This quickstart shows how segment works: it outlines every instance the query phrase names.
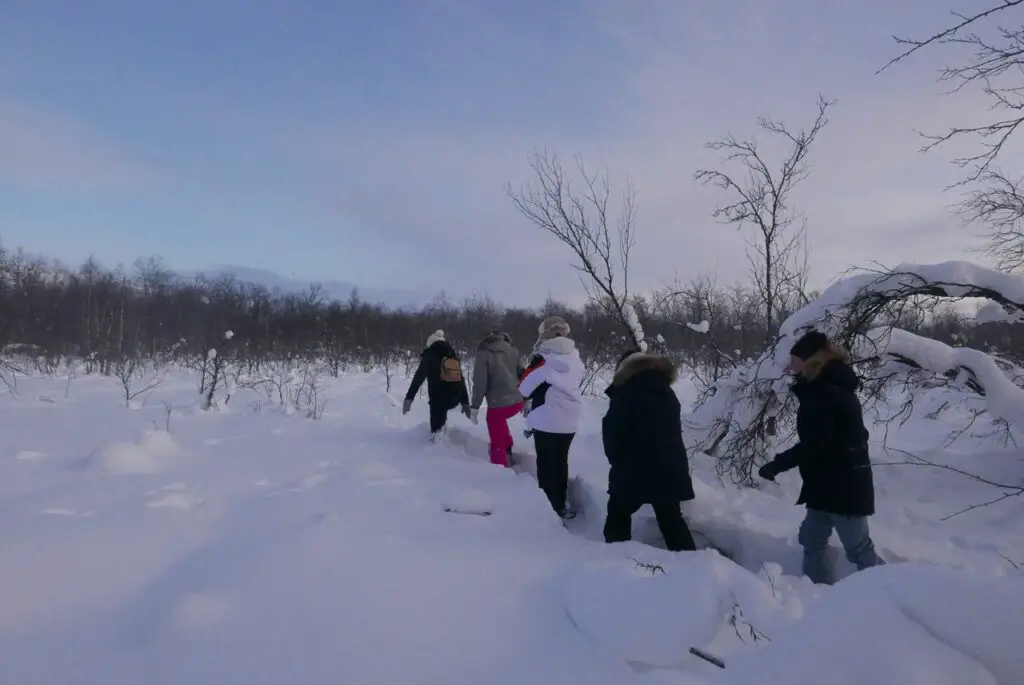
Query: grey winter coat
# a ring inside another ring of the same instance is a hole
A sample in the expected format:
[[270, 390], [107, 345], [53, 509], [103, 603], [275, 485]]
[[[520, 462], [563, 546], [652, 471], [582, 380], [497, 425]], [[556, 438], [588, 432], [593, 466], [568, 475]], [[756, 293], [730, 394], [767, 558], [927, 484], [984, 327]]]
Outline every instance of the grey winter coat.
[[519, 378], [522, 369], [518, 350], [511, 344], [508, 336], [502, 333], [491, 333], [478, 346], [474, 367], [471, 407], [478, 410], [486, 397], [488, 408], [507, 407], [523, 401], [519, 388]]

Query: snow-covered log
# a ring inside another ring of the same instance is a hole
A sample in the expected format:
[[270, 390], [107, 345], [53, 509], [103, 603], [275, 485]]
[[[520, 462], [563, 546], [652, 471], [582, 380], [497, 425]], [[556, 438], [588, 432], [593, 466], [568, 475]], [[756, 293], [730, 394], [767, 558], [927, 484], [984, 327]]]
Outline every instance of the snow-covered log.
[[783, 321], [774, 344], [752, 363], [739, 367], [717, 384], [715, 392], [686, 418], [685, 425], [689, 446], [717, 458], [720, 474], [742, 483], [752, 483], [755, 468], [775, 452], [775, 425], [793, 409], [787, 368], [790, 348], [807, 330], [818, 329], [851, 349], [856, 357], [883, 360], [889, 354], [911, 360], [920, 367], [943, 375], [964, 368], [983, 389], [990, 413], [1024, 430], [1024, 391], [1014, 384], [993, 356], [977, 350], [955, 348], [899, 330], [876, 325], [881, 315], [895, 304], [920, 296], [949, 299], [984, 298], [998, 305], [1011, 321], [1024, 312], [1024, 278], [960, 261], [926, 265], [904, 264], [890, 271], [863, 272], [844, 278], [825, 290], [821, 296]]

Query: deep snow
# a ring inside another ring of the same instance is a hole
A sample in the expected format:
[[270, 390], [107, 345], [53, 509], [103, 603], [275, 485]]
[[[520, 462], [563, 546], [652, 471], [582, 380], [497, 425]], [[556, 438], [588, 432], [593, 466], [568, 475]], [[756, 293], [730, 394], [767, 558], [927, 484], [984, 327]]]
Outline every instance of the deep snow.
[[[1024, 681], [1024, 578], [1010, 561], [1024, 562], [1024, 497], [941, 521], [944, 516], [992, 496], [990, 487], [932, 467], [878, 466], [879, 514], [871, 520], [878, 547], [892, 565], [850, 576], [831, 588], [815, 587], [799, 576], [795, 472], [757, 492], [718, 485], [701, 457], [693, 457], [697, 500], [686, 508], [692, 523], [740, 564], [709, 550], [677, 555], [655, 547], [659, 536], [648, 515], [637, 516], [634, 542], [606, 546], [600, 540], [607, 469], [599, 442], [604, 400], [588, 397], [581, 433], [572, 450], [573, 494], [584, 510], [565, 530], [528, 474], [491, 466], [486, 459], [485, 431], [452, 412], [450, 436], [436, 446], [427, 442], [425, 398], [403, 417], [398, 406], [405, 379], [388, 395], [378, 374], [353, 374], [329, 381], [326, 412], [318, 422], [285, 413], [252, 391], [238, 391], [224, 411], [199, 412], [194, 378], [175, 374], [128, 409], [117, 381], [95, 377], [66, 379], [19, 378], [19, 395], [0, 397], [0, 528], [0, 683], [159, 684], [488, 683], [681, 683], [1013, 685]], [[984, 432], [962, 436], [949, 448], [934, 450], [969, 409], [955, 404], [932, 419], [925, 415], [946, 390], [938, 390], [888, 444], [1008, 479], [1021, 472], [1020, 453], [996, 447]], [[726, 659], [724, 671], [688, 653], [694, 646]], [[531, 450], [515, 420], [517, 448], [528, 471]], [[488, 517], [446, 513], [445, 507], [492, 509]], [[875, 459], [898, 460], [876, 442]], [[677, 389], [685, 405], [693, 390], [682, 382]]]

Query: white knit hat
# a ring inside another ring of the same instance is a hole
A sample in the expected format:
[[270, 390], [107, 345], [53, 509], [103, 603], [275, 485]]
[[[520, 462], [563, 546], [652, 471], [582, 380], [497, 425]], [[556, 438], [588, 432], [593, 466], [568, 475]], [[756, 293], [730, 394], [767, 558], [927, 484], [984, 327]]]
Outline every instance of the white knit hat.
[[426, 343], [426, 347], [430, 347], [432, 345], [436, 342], [445, 340], [445, 334], [443, 330], [439, 329], [428, 337]]

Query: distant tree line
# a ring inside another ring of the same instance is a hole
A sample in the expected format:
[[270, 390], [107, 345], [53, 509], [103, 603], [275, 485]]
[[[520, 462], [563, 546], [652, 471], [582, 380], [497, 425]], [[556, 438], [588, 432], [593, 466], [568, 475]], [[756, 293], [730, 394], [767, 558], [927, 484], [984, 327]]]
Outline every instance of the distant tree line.
[[[609, 367], [629, 345], [621, 325], [597, 302], [576, 310], [550, 300], [537, 309], [503, 308], [488, 299], [471, 299], [457, 304], [442, 298], [419, 310], [397, 310], [361, 300], [356, 291], [345, 301], [330, 301], [316, 283], [301, 293], [281, 292], [231, 278], [181, 278], [155, 259], [139, 260], [130, 268], [105, 269], [92, 258], [76, 269], [0, 248], [0, 344], [7, 354], [33, 359], [41, 370], [52, 369], [69, 359], [83, 360], [89, 372], [114, 374], [128, 362], [157, 361], [169, 364], [202, 365], [213, 348], [226, 357], [255, 369], [268, 362], [299, 360], [324, 362], [334, 375], [350, 367], [395, 366], [415, 360], [431, 332], [442, 328], [465, 359], [472, 356], [480, 339], [493, 329], [505, 330], [525, 355], [535, 343], [539, 321], [554, 313], [568, 320], [584, 360], [595, 374]], [[729, 371], [736, 363], [762, 352], [768, 332], [755, 290], [742, 286], [720, 287], [707, 279], [696, 279], [687, 285], [631, 299], [653, 351], [669, 355], [709, 382]], [[920, 308], [906, 311], [903, 327], [955, 345], [961, 344], [1011, 353], [1021, 348], [1020, 326], [1002, 325], [971, 326], [953, 312], [925, 315]]]

